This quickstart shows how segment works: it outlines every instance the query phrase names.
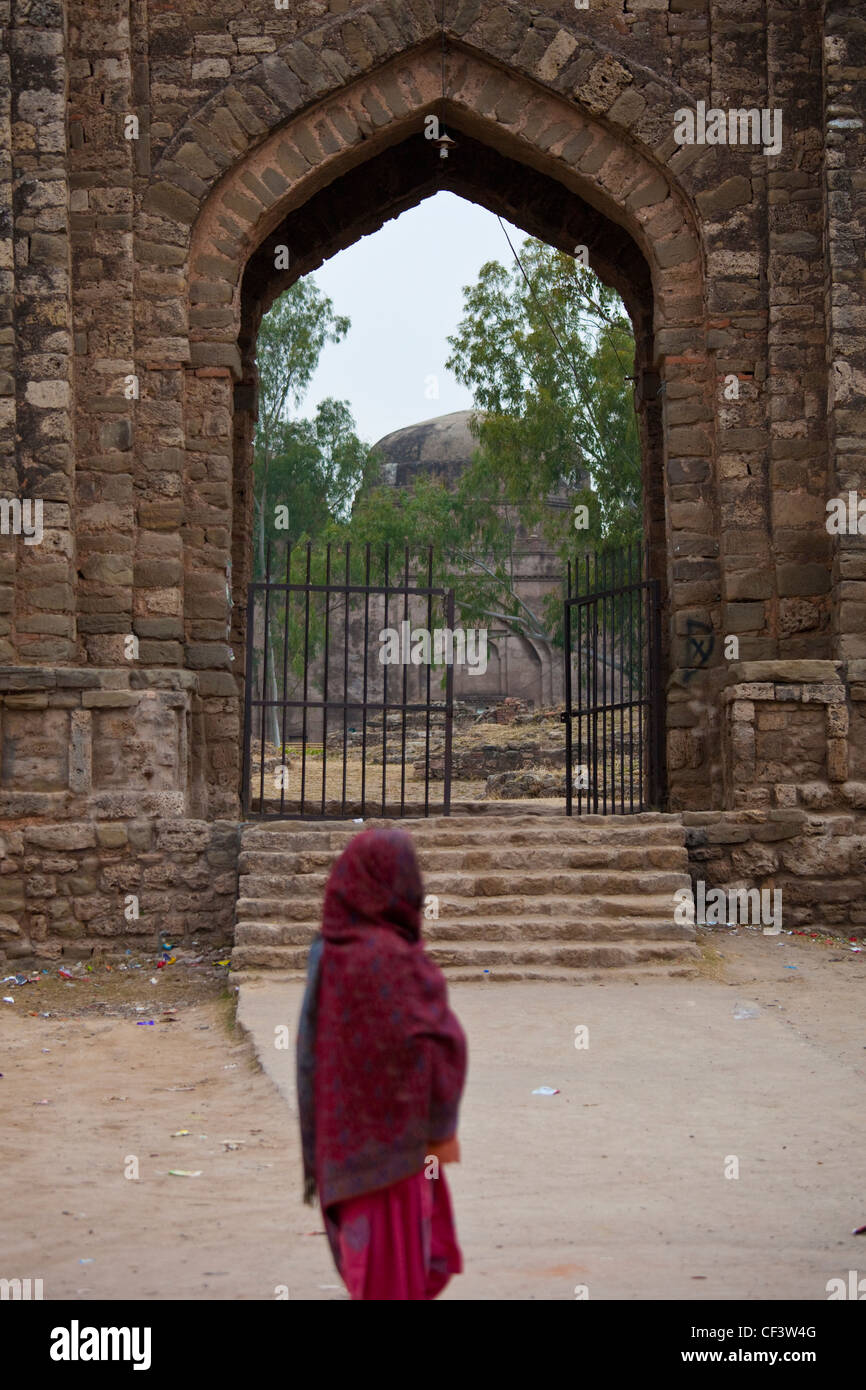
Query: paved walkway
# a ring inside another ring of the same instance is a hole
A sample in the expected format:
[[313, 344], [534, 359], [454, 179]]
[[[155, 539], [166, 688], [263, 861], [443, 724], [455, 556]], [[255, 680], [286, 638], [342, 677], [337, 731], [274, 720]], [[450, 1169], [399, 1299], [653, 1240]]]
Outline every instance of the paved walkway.
[[[456, 984], [450, 998], [469, 1036], [470, 1070], [461, 1123], [462, 1165], [449, 1171], [466, 1271], [443, 1296], [458, 1299], [575, 1299], [575, 1286], [586, 1286], [591, 1299], [671, 1298], [826, 1299], [826, 1280], [866, 1264], [866, 1242], [850, 1233], [866, 1219], [861, 1167], [866, 1088], [860, 957], [843, 970], [789, 939], [753, 941], [750, 988], [709, 978], [591, 984]], [[294, 1040], [303, 988], [271, 978], [241, 986], [238, 1017], [253, 1039], [260, 1061], [295, 1115]], [[288, 1026], [290, 1049], [275, 1047], [275, 1028]], [[574, 1047], [577, 1026], [589, 1028], [588, 1049]], [[288, 1154], [287, 1171], [299, 1185], [300, 1159]], [[740, 1004], [758, 1005], [758, 1017], [734, 1017]], [[531, 1094], [542, 1084], [560, 1088], [552, 1097]], [[798, 975], [784, 973], [787, 960], [799, 960]]]

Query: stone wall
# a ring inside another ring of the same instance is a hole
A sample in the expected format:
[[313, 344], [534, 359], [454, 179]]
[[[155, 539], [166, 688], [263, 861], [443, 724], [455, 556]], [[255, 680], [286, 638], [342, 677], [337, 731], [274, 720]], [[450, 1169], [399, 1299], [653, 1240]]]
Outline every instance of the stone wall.
[[[69, 948], [81, 955], [157, 948], [164, 939], [172, 944], [223, 944], [233, 938], [240, 828], [235, 822], [136, 819], [127, 821], [24, 825], [0, 833], [0, 966], [57, 960]], [[849, 810], [822, 813], [802, 807], [683, 813], [693, 883], [703, 880], [707, 888], [782, 890], [782, 925], [787, 929], [822, 931], [860, 939], [866, 936], [866, 905], [862, 896], [866, 861], [866, 785], [848, 787]], [[131, 896], [137, 899], [138, 918], [132, 917]]]
[[182, 671], [123, 671], [71, 667], [52, 670], [25, 668], [0, 670], [0, 816], [15, 819], [30, 817], [113, 819], [117, 817], [183, 815], [191, 810], [189, 739], [194, 714], [196, 675]]
[[[0, 667], [0, 818], [25, 816], [114, 817], [201, 814], [208, 800], [201, 766], [207, 758], [233, 810], [236, 804], [233, 769], [240, 732], [235, 683], [228, 673], [158, 669]], [[220, 752], [219, 745], [231, 747], [230, 759]]]
[[[0, 491], [45, 505], [42, 542], [0, 533], [0, 662], [4, 663], [0, 811], [13, 836], [40, 822], [90, 825], [238, 816], [251, 503], [249, 463], [256, 393], [255, 336], [262, 312], [296, 277], [441, 187], [476, 200], [565, 251], [586, 244], [590, 264], [620, 291], [635, 321], [637, 390], [652, 573], [663, 585], [669, 788], [672, 808], [741, 812], [852, 815], [866, 772], [866, 536], [827, 534], [826, 501], [851, 489], [866, 495], [866, 177], [866, 19], [848, 0], [597, 0], [581, 11], [569, 0], [447, 0], [445, 95], [443, 99], [439, 0], [208, 0], [206, 7], [153, 0], [0, 0]], [[673, 113], [697, 105], [782, 111], [783, 147], [769, 158], [753, 146], [676, 143]], [[446, 162], [423, 136], [425, 117], [438, 112], [459, 143]], [[816, 679], [796, 674], [802, 661], [832, 664]], [[274, 246], [290, 247], [290, 270], [275, 269]], [[773, 675], [747, 674], [749, 663], [776, 662]]]
[[[742, 660], [858, 657], [866, 579], [860, 537], [830, 540], [821, 522], [828, 491], [860, 485], [866, 348], [862, 303], [863, 22], [843, 0], [766, 4], [761, 0], [596, 0], [579, 12], [569, 0], [454, 0], [445, 7], [447, 100], [442, 104], [439, 6], [427, 0], [270, 0], [211, 0], [206, 9], [120, 0], [0, 0], [10, 99], [0, 113], [8, 156], [0, 169], [0, 444], [5, 486], [46, 502], [46, 544], [0, 539], [0, 661], [122, 668], [127, 635], [140, 639], [139, 665], [212, 674], [216, 694], [199, 685], [205, 746], [194, 740], [207, 816], [236, 813], [240, 758], [231, 729], [240, 711], [250, 518], [249, 471], [258, 318], [277, 293], [335, 251], [440, 187], [477, 199], [566, 250], [585, 243], [591, 264], [620, 289], [636, 322], [639, 404], [652, 569], [666, 590], [663, 660], [671, 678], [695, 668], [692, 625], [714, 634], [714, 655], [674, 697], [670, 780], [679, 804], [706, 805], [722, 759], [723, 637], [737, 634]], [[778, 156], [732, 145], [676, 145], [673, 112], [701, 100], [725, 107], [779, 108], [786, 134]], [[425, 115], [441, 110], [459, 145], [444, 163], [422, 138]], [[275, 271], [275, 243], [291, 247], [291, 269]]]
[[[735, 665], [723, 694], [726, 784], [724, 805], [793, 807], [799, 803], [822, 808], [844, 804], [849, 765], [850, 706], [861, 699], [862, 685], [856, 679], [849, 685], [845, 662], [802, 661], [785, 663], [758, 662]], [[856, 677], [862, 662], [851, 662], [851, 675]]]
[[[817, 660], [733, 662], [722, 674], [716, 696], [721, 732], [719, 761], [713, 767], [713, 799], [719, 809], [804, 806], [821, 810], [866, 804], [866, 786], [862, 786], [866, 770], [863, 739], [866, 732], [866, 661], [854, 659], [835, 662]], [[702, 773], [701, 728], [695, 726], [693, 706], [679, 686], [673, 686], [668, 701], [668, 761], [678, 775], [677, 790], [671, 800], [672, 810], [694, 809], [680, 794], [690, 775], [698, 783]]]
[[67, 822], [60, 824], [22, 824], [0, 832], [0, 965], [29, 960], [52, 961], [68, 947], [81, 954], [152, 949], [164, 940], [176, 946], [196, 939], [203, 948], [232, 940], [237, 889], [238, 825], [232, 822], [137, 818], [110, 822]]
[[861, 784], [847, 815], [834, 810], [822, 815], [799, 807], [731, 812], [683, 812], [689, 855], [689, 866], [694, 886], [702, 879], [707, 887], [782, 890], [782, 925], [785, 930], [808, 930], [861, 939], [866, 935], [866, 902], [864, 898], [864, 872], [866, 868], [866, 784]]

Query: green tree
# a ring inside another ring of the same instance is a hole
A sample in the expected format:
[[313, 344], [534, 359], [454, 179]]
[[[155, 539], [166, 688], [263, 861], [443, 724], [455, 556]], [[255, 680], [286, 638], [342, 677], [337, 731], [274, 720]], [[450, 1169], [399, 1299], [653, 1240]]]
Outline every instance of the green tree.
[[295, 545], [303, 538], [319, 538], [332, 521], [345, 521], [349, 518], [353, 499], [368, 467], [369, 449], [357, 436], [353, 417], [347, 403], [329, 398], [319, 404], [314, 418], [279, 422], [274, 431], [268, 470], [268, 487], [272, 507], [264, 515], [264, 539]]
[[[435, 583], [454, 583], [463, 621], [500, 621], [508, 630], [543, 641], [560, 639], [561, 601], [551, 594], [540, 613], [525, 605], [515, 587], [516, 551], [522, 532], [540, 532], [565, 563], [581, 550], [623, 546], [639, 539], [641, 528], [640, 452], [631, 381], [635, 348], [631, 327], [618, 295], [570, 257], [530, 238], [520, 252], [523, 269], [489, 262], [481, 270], [477, 284], [464, 288], [464, 315], [451, 344], [449, 366], [472, 393], [478, 412], [473, 428], [480, 447], [454, 490], [426, 478], [406, 494], [384, 486], [360, 492], [349, 530], [356, 538], [373, 540], [378, 554], [386, 540], [400, 552], [407, 543], [420, 565], [428, 545], [433, 545]], [[587, 507], [589, 527], [575, 530], [577, 505]]]
[[[296, 541], [303, 535], [318, 535], [331, 517], [345, 517], [366, 465], [367, 451], [355, 433], [354, 422], [347, 403], [328, 399], [320, 404], [313, 420], [296, 418], [326, 344], [342, 342], [351, 326], [349, 318], [335, 314], [332, 299], [322, 294], [310, 276], [290, 287], [263, 319], [258, 338], [259, 412], [254, 444], [254, 496], [256, 547], [256, 578], [263, 576], [267, 541], [279, 537]], [[286, 508], [278, 528], [276, 507]]]
[[[268, 543], [292, 544], [320, 537], [349, 516], [354, 495], [368, 465], [369, 450], [359, 439], [348, 403], [328, 398], [320, 403], [312, 419], [297, 418], [297, 412], [308, 390], [325, 345], [342, 341], [349, 329], [350, 319], [336, 314], [331, 299], [322, 294], [311, 277], [304, 278], [283, 294], [263, 320], [258, 335], [259, 411], [254, 443], [254, 515], [255, 537], [254, 579], [264, 578]], [[272, 592], [268, 608], [268, 633], [261, 632], [255, 643], [256, 663], [254, 682], [260, 680], [265, 644], [267, 648], [267, 684], [270, 699], [276, 699], [278, 670], [297, 678], [303, 645], [303, 619], [279, 590]], [[321, 617], [314, 613], [309, 648], [314, 654], [321, 642]], [[288, 629], [291, 661], [286, 665], [284, 647], [286, 625]], [[273, 742], [279, 741], [275, 714], [269, 732]], [[313, 561], [316, 580], [321, 563], [318, 554]]]
[[[618, 295], [573, 258], [534, 239], [525, 240], [518, 263], [508, 270], [495, 261], [483, 266], [476, 285], [465, 288], [464, 317], [450, 342], [453, 352], [447, 363], [460, 381], [472, 390], [475, 404], [484, 414], [477, 426], [480, 449], [465, 485], [516, 505], [526, 526], [542, 525], [553, 542], [568, 541], [574, 554], [573, 506], [582, 503], [588, 507], [588, 528], [577, 537], [589, 545], [622, 545], [639, 539], [641, 531], [640, 448], [631, 386], [635, 346], [631, 326]], [[569, 514], [556, 514], [545, 503], [558, 492], [573, 504]]]

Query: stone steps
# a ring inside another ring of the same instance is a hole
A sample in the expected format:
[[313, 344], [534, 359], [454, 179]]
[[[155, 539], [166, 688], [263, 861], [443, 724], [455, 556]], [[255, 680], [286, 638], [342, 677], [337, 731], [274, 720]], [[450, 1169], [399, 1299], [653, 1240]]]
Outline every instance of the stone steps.
[[[546, 916], [516, 915], [512, 920], [502, 919], [498, 921], [482, 916], [475, 918], [456, 917], [446, 922], [433, 920], [424, 922], [423, 935], [427, 944], [469, 940], [480, 941], [523, 942], [660, 940], [658, 921], [650, 916], [640, 919], [616, 916], [606, 917], [595, 916], [566, 918]], [[290, 922], [248, 918], [244, 923], [244, 946], [278, 947], [284, 945], [309, 945], [321, 926], [318, 921]], [[682, 938], [683, 928], [671, 925], [670, 939], [692, 939], [689, 932]]]
[[[668, 962], [680, 965], [697, 957], [697, 951], [692, 943], [680, 941], [553, 943], [526, 944], [462, 941], [443, 944], [431, 944], [426, 948], [430, 957], [451, 977], [453, 972], [464, 972], [454, 978], [478, 978], [486, 969], [504, 979], [503, 971], [510, 972], [507, 978], [562, 978], [565, 971], [577, 973], [590, 969], [631, 968], [645, 964]], [[308, 946], [300, 945], [274, 948], [247, 946], [235, 949], [232, 966], [237, 970], [276, 968], [289, 971], [298, 979], [305, 974]]]
[[[677, 883], [670, 893], [662, 895], [625, 894], [559, 895], [509, 895], [498, 897], [480, 895], [476, 897], [439, 895], [438, 920], [445, 918], [472, 917], [496, 923], [509, 918], [521, 919], [526, 914], [584, 921], [590, 916], [647, 918], [654, 920], [673, 914], [673, 893], [685, 883]], [[238, 898], [237, 921], [303, 922], [318, 925], [321, 919], [322, 895], [314, 897], [290, 897], [283, 899]]]
[[[568, 895], [625, 897], [635, 895], [642, 898], [669, 894], [682, 885], [681, 880], [687, 868], [684, 861], [682, 867], [671, 866], [663, 871], [648, 867], [644, 875], [637, 869], [625, 869], [617, 875], [609, 870], [576, 870], [570, 874], [562, 869], [542, 874], [516, 873], [510, 877], [505, 871], [469, 873], [429, 873], [422, 866], [425, 894], [444, 899], [512, 898]], [[327, 879], [325, 875], [298, 873], [242, 875], [239, 879], [239, 898], [279, 905], [275, 910], [281, 911], [286, 898], [286, 884], [291, 882], [294, 896], [322, 900]]]
[[[634, 869], [685, 870], [688, 864], [687, 851], [683, 845], [667, 844], [632, 847], [597, 845], [581, 846], [563, 845], [544, 847], [495, 844], [450, 849], [418, 847], [419, 858], [425, 878], [436, 873], [491, 870], [584, 870], [616, 868], [618, 872]], [[279, 896], [287, 875], [327, 876], [335, 857], [334, 851], [311, 850], [299, 852], [252, 850], [242, 852], [239, 862], [242, 889], [245, 885], [258, 889], [254, 896], [267, 895], [270, 888]]]
[[[693, 928], [674, 923], [675, 892], [690, 886], [683, 826], [677, 816], [658, 815], [574, 817], [529, 815], [439, 817], [399, 823], [413, 835], [422, 867], [425, 893], [438, 899], [438, 917], [423, 922], [424, 939], [429, 953], [452, 979], [543, 979], [584, 978], [592, 971], [689, 967], [697, 956]], [[303, 976], [309, 943], [319, 930], [324, 890], [333, 860], [361, 827], [353, 823], [272, 822], [243, 826], [233, 968], [237, 971], [277, 970], [292, 978]]]
[[550, 840], [554, 827], [557, 841], [582, 844], [605, 843], [680, 842], [682, 826], [679, 815], [645, 811], [632, 815], [587, 815], [569, 818], [564, 815], [521, 810], [504, 814], [432, 816], [426, 818], [383, 819], [347, 820], [249, 822], [242, 827], [244, 848], [275, 848], [283, 841], [297, 849], [341, 846], [362, 829], [400, 827], [410, 832], [417, 844], [452, 845], [468, 840], [477, 843], [487, 840], [515, 843]]

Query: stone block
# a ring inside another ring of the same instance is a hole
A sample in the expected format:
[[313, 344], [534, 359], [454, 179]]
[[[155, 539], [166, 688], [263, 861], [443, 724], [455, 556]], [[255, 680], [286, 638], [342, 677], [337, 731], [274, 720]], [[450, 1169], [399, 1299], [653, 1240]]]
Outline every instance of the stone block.
[[195, 674], [198, 693], [203, 697], [213, 697], [236, 698], [238, 694], [238, 686], [235, 676], [229, 671], [200, 671]]
[[724, 626], [728, 632], [735, 633], [754, 631], [760, 630], [765, 625], [766, 611], [764, 603], [760, 602], [726, 602], [724, 610]]
[[798, 798], [797, 789], [796, 784], [787, 784], [781, 783], [775, 785], [773, 791], [774, 804], [778, 807], [796, 807]]
[[733, 682], [772, 682], [776, 683], [829, 682], [838, 682], [840, 663], [826, 660], [799, 659], [793, 660], [774, 660], [745, 661], [733, 664], [730, 668], [730, 677]]
[[27, 827], [24, 832], [25, 843], [28, 848], [71, 851], [92, 848], [96, 845], [95, 827], [91, 824], [70, 822], [65, 824]]
[[749, 879], [758, 878], [775, 873], [779, 866], [779, 851], [765, 844], [757, 843], [750, 843], [731, 851], [731, 860], [734, 872]]
[[178, 666], [182, 664], [183, 654], [183, 645], [179, 642], [142, 639], [140, 643], [139, 652], [140, 661], [144, 663]]
[[846, 689], [841, 683], [803, 684], [801, 698], [804, 703], [816, 703], [829, 706], [844, 703], [846, 696]]
[[178, 822], [165, 821], [156, 825], [157, 849], [172, 854], [187, 852], [198, 854], [206, 850], [210, 840], [211, 828], [207, 823], [191, 820]]
[[722, 699], [726, 703], [737, 700], [759, 701], [764, 702], [775, 700], [775, 687], [769, 683], [744, 682], [727, 687], [724, 691]]
[[836, 783], [845, 782], [848, 776], [848, 745], [846, 739], [836, 738], [828, 738], [827, 743], [827, 774], [830, 781]]
[[807, 782], [799, 785], [799, 797], [802, 804], [810, 809], [820, 810], [827, 809], [835, 802], [835, 791], [824, 783], [818, 782]]
[[773, 586], [772, 574], [767, 570], [752, 570], [739, 574], [729, 574], [726, 578], [725, 585], [727, 601], [755, 600], [772, 598]]
[[828, 592], [830, 587], [830, 572], [826, 566], [817, 564], [799, 563], [779, 565], [776, 572], [778, 591], [781, 597], [824, 594]]
[[39, 693], [31, 694], [7, 695], [2, 703], [7, 709], [24, 710], [39, 710], [48, 708], [48, 695]]
[[22, 927], [17, 917], [7, 912], [0, 912], [0, 941], [7, 942], [20, 940], [22, 936]]
[[227, 58], [208, 58], [192, 64], [192, 81], [211, 81], [217, 79], [227, 79], [231, 74], [231, 68]]
[[138, 693], [127, 690], [101, 690], [99, 691], [85, 691], [82, 695], [82, 704], [84, 708], [125, 708], [136, 707], [141, 699]]
[[791, 839], [801, 834], [801, 827], [795, 824], [775, 823], [769, 823], [755, 826], [751, 837], [760, 842], [774, 842]]
[[847, 737], [849, 730], [849, 718], [847, 706], [843, 704], [827, 705], [826, 712], [826, 728], [828, 736], [834, 738]]
[[97, 824], [96, 829], [97, 843], [104, 848], [119, 848], [126, 847], [129, 842], [126, 826], [122, 824], [107, 824]]
[[781, 862], [785, 869], [797, 877], [812, 877], [818, 879], [833, 878], [848, 873], [851, 859], [851, 845], [847, 838], [838, 839], [828, 836], [815, 837], [801, 836], [795, 842], [781, 849]]
[[132, 849], [142, 852], [150, 851], [153, 839], [154, 827], [152, 822], [144, 820], [128, 822], [126, 827], [129, 844]]
[[724, 181], [720, 184], [697, 195], [696, 200], [702, 214], [709, 220], [722, 217], [733, 209], [748, 203], [752, 200], [752, 186], [750, 180], [740, 175], [736, 175]]
[[725, 821], [707, 826], [706, 835], [706, 842], [711, 845], [730, 845], [746, 843], [750, 839], [752, 832], [750, 826], [738, 825]]

